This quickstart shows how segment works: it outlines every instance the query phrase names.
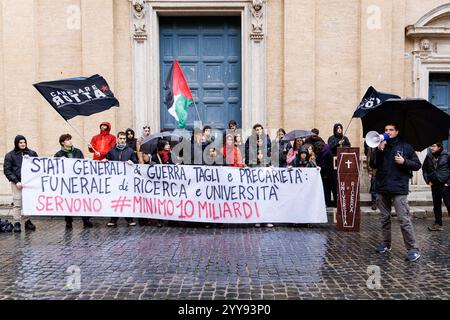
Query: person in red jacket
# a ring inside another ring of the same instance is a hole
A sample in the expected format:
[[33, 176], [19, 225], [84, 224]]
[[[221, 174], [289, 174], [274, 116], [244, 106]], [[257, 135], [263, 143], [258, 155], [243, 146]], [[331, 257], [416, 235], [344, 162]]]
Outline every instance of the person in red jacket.
[[93, 160], [103, 160], [106, 156], [110, 149], [114, 147], [116, 143], [116, 137], [110, 133], [111, 128], [111, 124], [108, 122], [102, 122], [100, 125], [100, 133], [92, 138], [89, 147], [89, 151], [94, 154]]

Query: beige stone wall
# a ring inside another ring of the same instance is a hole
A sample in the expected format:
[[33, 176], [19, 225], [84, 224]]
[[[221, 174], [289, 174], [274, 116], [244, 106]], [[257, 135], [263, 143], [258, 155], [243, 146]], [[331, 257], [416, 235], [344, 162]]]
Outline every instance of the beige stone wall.
[[[335, 122], [347, 124], [356, 105], [368, 86], [373, 85], [378, 89], [397, 93], [402, 96], [412, 96], [411, 58], [405, 58], [404, 53], [411, 49], [412, 43], [403, 36], [405, 26], [416, 22], [422, 15], [447, 1], [391, 0], [269, 0], [267, 4], [267, 79], [268, 127], [273, 128], [282, 127], [286, 129], [318, 127], [326, 138]], [[0, 91], [0, 107], [3, 111], [0, 122], [4, 140], [0, 141], [0, 155], [11, 149], [13, 137], [18, 133], [24, 133], [29, 139], [30, 146], [44, 155], [51, 155], [58, 147], [57, 138], [62, 132], [74, 132], [48, 105], [31, 86], [35, 82], [67, 77], [99, 73], [105, 76], [121, 103], [121, 107], [86, 118], [76, 118], [70, 121], [87, 139], [98, 132], [98, 123], [105, 119], [112, 122], [114, 131], [133, 125], [131, 46], [129, 0], [60, 0], [56, 6], [54, 0], [2, 0], [0, 9], [1, 35], [0, 70], [1, 74], [0, 87], [7, 88], [8, 96], [4, 95], [5, 90]], [[362, 141], [359, 120], [354, 120], [347, 132], [353, 142]], [[380, 26], [372, 28], [369, 23], [378, 16], [373, 7], [379, 8]], [[80, 28], [73, 27], [76, 14], [73, 8], [79, 8]], [[82, 140], [74, 134], [75, 143], [79, 146], [83, 145]]]
[[[268, 123], [272, 128], [281, 126], [288, 130], [297, 128], [308, 129], [315, 127], [319, 128], [323, 137], [327, 137], [332, 134], [332, 126], [335, 122], [348, 123], [355, 108], [368, 86], [372, 85], [382, 91], [393, 92], [403, 97], [413, 97], [412, 68], [412, 56], [405, 57], [405, 52], [411, 53], [412, 47], [411, 41], [405, 38], [405, 27], [415, 22], [432, 9], [448, 2], [444, 0], [423, 1], [417, 0], [269, 0], [268, 7], [268, 91]], [[360, 120], [354, 118], [347, 133], [350, 139], [355, 145], [363, 142]]]
[[[448, 1], [440, 0], [267, 0], [267, 82], [267, 125], [271, 128], [283, 127], [287, 130], [319, 128], [323, 137], [331, 135], [332, 125], [336, 122], [347, 124], [357, 104], [370, 84], [383, 91], [393, 92], [405, 97], [413, 95], [412, 72], [412, 58], [404, 55], [412, 50], [412, 41], [405, 38], [405, 26], [412, 24], [429, 11]], [[86, 139], [98, 133], [98, 124], [105, 119], [112, 122], [114, 132], [133, 126], [132, 63], [130, 20], [130, 5], [128, 0], [1, 0], [0, 11], [0, 134], [0, 158], [13, 147], [13, 138], [18, 132], [28, 137], [30, 147], [43, 155], [50, 156], [59, 149], [58, 138], [60, 134], [73, 131], [44, 100], [32, 86], [34, 82], [99, 73], [105, 77], [121, 103], [121, 107], [86, 118], [79, 117], [70, 121]], [[362, 143], [360, 120], [354, 119], [347, 133], [354, 146]], [[74, 143], [87, 152], [84, 142], [74, 133]]]
[[[99, 131], [98, 126], [101, 121], [111, 121], [114, 132], [132, 126], [131, 67], [131, 52], [129, 10], [129, 1], [93, 0], [2, 0], [0, 9], [1, 35], [0, 41], [1, 55], [0, 71], [1, 77], [0, 107], [3, 111], [0, 117], [0, 129], [4, 138], [0, 143], [0, 158], [12, 148], [14, 136], [19, 133], [23, 134], [28, 138], [29, 146], [41, 155], [51, 156], [59, 149], [58, 138], [60, 134], [68, 132], [72, 133], [76, 145], [88, 153], [84, 142], [74, 131], [48, 104], [31, 85], [36, 82], [79, 76], [89, 76], [97, 73], [104, 76], [121, 103], [121, 107], [88, 117], [78, 117], [68, 121], [88, 140]], [[7, 88], [5, 96], [3, 88]]]

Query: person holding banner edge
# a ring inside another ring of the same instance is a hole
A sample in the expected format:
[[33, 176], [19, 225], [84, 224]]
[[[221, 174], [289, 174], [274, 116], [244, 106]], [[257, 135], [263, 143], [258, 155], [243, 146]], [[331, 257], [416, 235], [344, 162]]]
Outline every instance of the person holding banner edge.
[[[61, 148], [61, 150], [56, 153], [54, 157], [58, 158], [60, 157], [80, 159], [84, 159], [84, 156], [81, 150], [74, 147], [72, 141], [72, 136], [69, 134], [64, 134], [60, 136], [59, 141]], [[84, 228], [89, 228], [94, 227], [89, 217], [82, 217]], [[71, 229], [72, 227], [73, 218], [70, 216], [66, 216], [65, 219], [67, 229]]]
[[385, 131], [389, 136], [388, 141], [382, 141], [371, 155], [370, 161], [370, 165], [373, 169], [377, 169], [377, 204], [381, 214], [381, 222], [382, 226], [383, 242], [376, 248], [376, 252], [383, 254], [391, 250], [391, 207], [394, 206], [400, 225], [405, 246], [408, 252], [404, 259], [411, 262], [420, 258], [420, 254], [415, 237], [414, 231], [409, 209], [407, 198], [409, 191], [409, 180], [413, 171], [417, 171], [421, 168], [421, 164], [412, 146], [400, 139], [397, 124], [385, 124]]
[[[21, 171], [23, 158], [32, 157], [36, 157], [38, 156], [36, 152], [28, 148], [27, 141], [25, 137], [21, 135], [17, 135], [14, 140], [14, 149], [5, 155], [4, 164], [4, 173], [7, 179], [11, 182], [11, 186], [13, 197], [13, 212], [14, 232], [21, 232], [22, 208], [22, 192], [23, 186], [21, 182]], [[33, 231], [37, 229], [36, 228], [29, 218], [25, 223], [25, 229]]]
[[[110, 149], [103, 161], [122, 161], [127, 162], [130, 166], [138, 162], [136, 153], [129, 147], [127, 145], [126, 140], [127, 136], [126, 136], [125, 132], [121, 131], [117, 135], [117, 143], [114, 147]], [[118, 217], [111, 217], [110, 222], [106, 225], [109, 227], [116, 227], [117, 225]], [[129, 226], [136, 226], [136, 224], [133, 219], [134, 218], [125, 218], [125, 219]]]

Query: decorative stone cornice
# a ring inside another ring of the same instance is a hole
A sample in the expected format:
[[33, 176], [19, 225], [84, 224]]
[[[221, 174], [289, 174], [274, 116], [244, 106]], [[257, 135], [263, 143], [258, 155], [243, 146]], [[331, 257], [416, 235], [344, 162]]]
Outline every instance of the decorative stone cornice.
[[420, 27], [412, 25], [407, 27], [406, 28], [406, 35], [407, 37], [415, 39], [416, 38], [429, 37], [431, 36], [435, 38], [450, 37], [450, 28], [446, 27], [434, 27], [428, 26]]
[[450, 17], [450, 3], [447, 3], [433, 9], [420, 18], [414, 25], [410, 25], [406, 27], [405, 32], [407, 37], [415, 39], [431, 37], [435, 38], [450, 37], [450, 28], [446, 26], [439, 26], [433, 25], [433, 22], [444, 17]]

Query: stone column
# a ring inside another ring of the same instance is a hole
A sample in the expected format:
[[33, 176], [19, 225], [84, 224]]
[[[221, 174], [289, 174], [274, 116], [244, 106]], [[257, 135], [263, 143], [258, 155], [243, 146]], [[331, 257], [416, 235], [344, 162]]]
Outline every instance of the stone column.
[[[153, 70], [153, 75], [150, 72], [151, 59], [158, 59], [151, 55], [149, 48], [150, 41], [158, 37], [155, 32], [151, 33], [151, 16], [153, 12], [150, 9], [150, 5], [142, 0], [129, 0], [131, 8], [131, 19], [130, 19], [132, 34], [132, 44], [133, 52], [132, 61], [133, 83], [133, 98], [134, 124], [139, 135], [143, 125], [150, 125], [152, 133], [160, 131], [160, 115], [159, 108], [151, 108], [158, 111], [154, 114], [149, 115], [150, 104], [157, 100], [159, 106], [159, 98], [152, 100], [150, 95], [155, 93], [155, 88], [159, 88], [159, 83], [155, 74], [159, 74], [159, 70]], [[150, 85], [152, 88], [146, 87]], [[153, 81], [148, 80], [153, 79]]]
[[136, 136], [140, 134], [140, 128], [136, 128], [134, 122], [134, 112], [132, 102], [132, 67], [132, 53], [131, 49], [132, 41], [130, 29], [130, 6], [128, 1], [114, 1], [114, 78], [115, 80], [114, 93], [119, 99], [121, 105], [117, 112], [118, 116], [116, 120], [116, 125], [120, 128], [125, 129], [129, 127], [135, 130]]
[[288, 130], [297, 129], [310, 129], [315, 123], [315, 89], [316, 85], [315, 78], [315, 25], [316, 21], [315, 10], [315, 1], [303, 0], [285, 0], [284, 3], [284, 69], [284, 91], [283, 104], [284, 102], [283, 124]]
[[281, 1], [267, 1], [267, 8], [267, 68], [270, 72], [266, 73], [267, 80], [266, 84], [267, 90], [267, 114], [268, 128], [275, 130], [281, 127], [284, 127], [284, 94], [283, 82], [284, 72], [284, 65], [285, 61], [284, 56], [284, 3]]
[[351, 124], [346, 133], [353, 146], [359, 146], [359, 136], [355, 129], [361, 125], [351, 118], [360, 98], [358, 91], [359, 83], [359, 71], [360, 63], [359, 36], [357, 31], [359, 27], [359, 0], [337, 1], [317, 0], [316, 5], [316, 46], [316, 111], [315, 118], [317, 122], [323, 124], [321, 132], [322, 137], [326, 139], [333, 134], [333, 124], [342, 123], [344, 132], [350, 122]]
[[6, 150], [12, 149], [14, 136], [20, 133], [26, 136], [29, 144], [32, 149], [40, 149], [39, 138], [39, 111], [38, 107], [40, 98], [38, 93], [32, 86], [35, 82], [37, 78], [38, 53], [37, 49], [38, 45], [36, 37], [36, 1], [30, 0], [17, 1], [13, 0], [5, 0], [1, 2], [3, 19], [2, 20], [3, 46], [3, 88], [5, 93], [3, 101], [4, 107], [4, 133], [3, 138], [6, 142]]
[[[114, 63], [114, 42], [113, 1], [107, 0], [81, 0], [82, 32], [82, 72], [84, 76], [90, 76], [96, 74], [102, 75], [108, 83], [113, 92], [115, 92]], [[116, 121], [117, 108], [112, 108], [106, 111], [84, 118], [84, 135], [89, 141], [92, 136], [99, 133], [99, 126], [101, 122], [106, 121], [110, 122], [112, 126], [111, 133], [115, 135], [119, 130], [123, 130], [125, 128], [118, 128]], [[121, 97], [117, 97], [119, 101]]]
[[253, 0], [252, 4], [249, 5], [249, 10], [246, 14], [250, 14], [251, 27], [249, 31], [250, 42], [249, 47], [251, 59], [247, 63], [251, 69], [245, 71], [250, 73], [251, 90], [250, 91], [250, 115], [243, 114], [243, 128], [251, 128], [256, 123], [260, 123], [264, 126], [267, 126], [266, 85], [266, 71], [265, 73], [266, 63], [265, 55], [266, 47], [266, 30], [267, 26], [266, 17], [266, 10], [267, 4], [262, 0]]
[[[4, 137], [6, 137], [6, 123], [5, 119], [6, 111], [4, 101], [5, 97], [4, 92], [5, 92], [4, 77], [4, 68], [3, 64], [4, 58], [4, 43], [3, 45], [4, 34], [3, 29], [4, 29], [3, 6], [4, 5], [0, 4], [0, 112], [2, 115], [0, 118], [0, 134]], [[3, 164], [3, 158], [6, 151], [7, 143], [5, 139], [1, 139], [0, 144], [0, 171], [2, 170]]]
[[[37, 2], [36, 19], [38, 27], [36, 32], [39, 45], [36, 49], [38, 57], [37, 81], [50, 81], [74, 77], [82, 76], [81, 35], [81, 8], [79, 0], [60, 0], [57, 7], [53, 0], [42, 0]], [[39, 119], [40, 125], [40, 129], [39, 136], [42, 141], [38, 155], [53, 156], [59, 149], [58, 139], [61, 134], [70, 133], [73, 138], [73, 142], [76, 147], [86, 151], [88, 150], [83, 148], [85, 144], [81, 138], [35, 89], [31, 88], [30, 90], [34, 90], [39, 98], [39, 104], [34, 107], [39, 108], [40, 115]], [[83, 130], [83, 117], [76, 117], [68, 121], [81, 133]]]

